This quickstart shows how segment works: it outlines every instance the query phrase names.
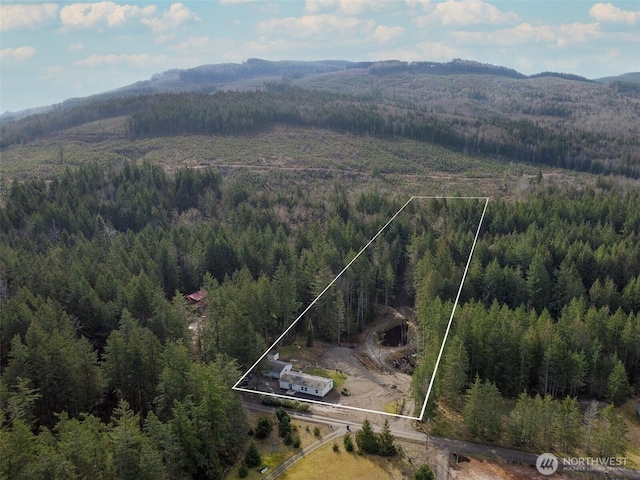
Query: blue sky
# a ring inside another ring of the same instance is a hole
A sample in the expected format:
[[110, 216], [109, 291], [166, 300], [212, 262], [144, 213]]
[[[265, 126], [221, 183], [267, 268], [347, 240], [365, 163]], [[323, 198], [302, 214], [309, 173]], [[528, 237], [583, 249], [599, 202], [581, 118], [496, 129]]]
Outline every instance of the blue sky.
[[593, 78], [640, 70], [640, 1], [532, 0], [261, 0], [205, 0], [176, 2], [154, 1], [50, 2], [0, 0], [0, 111], [15, 111], [59, 102], [69, 98], [94, 94], [146, 79], [157, 72], [214, 63], [241, 62], [251, 57], [273, 60], [313, 60], [334, 59], [360, 61], [395, 59], [410, 61], [445, 61], [461, 58], [510, 67], [527, 74], [548, 70], [573, 73]]

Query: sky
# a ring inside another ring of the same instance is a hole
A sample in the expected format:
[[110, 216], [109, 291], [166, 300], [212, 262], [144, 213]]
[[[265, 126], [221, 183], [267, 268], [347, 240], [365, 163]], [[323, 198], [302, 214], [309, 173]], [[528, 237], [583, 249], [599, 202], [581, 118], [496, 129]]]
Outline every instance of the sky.
[[389, 60], [444, 62], [459, 58], [513, 68], [525, 74], [552, 71], [571, 73], [596, 78], [640, 70], [640, 1], [534, 0], [288, 0], [105, 1], [97, 2], [10, 1], [0, 0], [0, 112], [15, 111], [57, 103], [69, 98], [87, 96], [121, 87], [170, 69], [229, 62], [239, 63], [251, 58], [271, 60], [335, 60], [366, 61]]

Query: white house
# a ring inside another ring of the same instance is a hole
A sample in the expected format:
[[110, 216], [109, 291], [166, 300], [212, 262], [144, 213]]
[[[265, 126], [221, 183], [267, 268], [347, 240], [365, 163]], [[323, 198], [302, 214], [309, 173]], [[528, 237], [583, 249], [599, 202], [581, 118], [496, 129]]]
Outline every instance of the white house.
[[286, 362], [279, 360], [268, 360], [268, 372], [265, 374], [269, 377], [276, 379], [280, 379], [282, 374], [292, 371], [292, 363]]
[[288, 372], [292, 370], [292, 365], [291, 363], [279, 360], [279, 353], [275, 350], [268, 353], [267, 358], [267, 365], [268, 369], [265, 376], [275, 379], [279, 379], [282, 374]]
[[329, 378], [311, 375], [300, 372], [289, 371], [280, 375], [279, 383], [281, 388], [323, 398], [333, 387], [333, 380]]

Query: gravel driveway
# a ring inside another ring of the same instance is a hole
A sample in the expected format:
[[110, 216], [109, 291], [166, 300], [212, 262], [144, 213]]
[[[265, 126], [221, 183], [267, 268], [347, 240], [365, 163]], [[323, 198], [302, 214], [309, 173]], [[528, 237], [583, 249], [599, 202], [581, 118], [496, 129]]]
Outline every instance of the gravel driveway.
[[328, 370], [339, 370], [347, 374], [348, 378], [342, 386], [350, 391], [350, 396], [340, 396], [337, 400], [337, 404], [383, 412], [387, 404], [407, 398], [406, 405], [403, 414], [413, 414], [412, 410], [413, 404], [408, 398], [411, 380], [410, 376], [399, 372], [385, 373], [380, 373], [369, 370], [358, 359], [354, 349], [342, 347], [331, 347], [319, 358], [319, 365]]

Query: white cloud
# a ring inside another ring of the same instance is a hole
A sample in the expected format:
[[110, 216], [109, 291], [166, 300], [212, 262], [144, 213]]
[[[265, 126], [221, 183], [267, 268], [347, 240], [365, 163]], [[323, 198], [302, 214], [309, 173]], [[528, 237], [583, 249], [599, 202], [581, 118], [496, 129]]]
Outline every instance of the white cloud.
[[81, 43], [76, 43], [78, 44], [73, 44], [68, 47], [69, 51], [81, 51], [84, 49], [84, 45]]
[[0, 5], [0, 31], [4, 31], [23, 28], [32, 29], [37, 27], [55, 18], [58, 11], [58, 5], [53, 3], [46, 3], [42, 4], [18, 4]]
[[121, 5], [111, 1], [104, 1], [92, 3], [76, 3], [64, 6], [60, 12], [60, 18], [64, 29], [94, 28], [103, 26], [112, 27], [120, 26], [133, 19], [139, 19], [143, 24], [148, 26], [156, 34], [163, 34], [160, 40], [165, 41], [171, 38], [167, 33], [188, 22], [201, 20], [195, 14], [181, 3], [174, 3], [170, 5], [169, 9], [164, 11], [159, 16], [156, 5], [148, 5], [144, 7], [140, 7], [133, 5]]
[[306, 0], [305, 5], [305, 11], [309, 13], [317, 13], [321, 11], [325, 11], [331, 9], [337, 9], [341, 12], [348, 15], [358, 15], [369, 9], [374, 10], [380, 10], [385, 4], [389, 4], [389, 2], [384, 0]]
[[570, 24], [562, 24], [554, 27], [555, 39], [557, 44], [562, 47], [572, 44], [585, 42], [592, 38], [598, 37], [602, 35], [598, 23], [590, 24], [585, 24], [577, 22]]
[[188, 39], [169, 48], [180, 55], [172, 60], [179, 65], [187, 67], [193, 67], [194, 65], [215, 63], [220, 61], [229, 62], [239, 62], [251, 56], [256, 56], [255, 52], [245, 53], [247, 52], [240, 53], [241, 47], [229, 38], [215, 38], [190, 36]]
[[113, 54], [101, 55], [93, 54], [83, 59], [73, 63], [74, 66], [80, 66], [97, 67], [106, 66], [127, 65], [140, 68], [147, 68], [151, 66], [160, 66], [166, 63], [167, 57], [163, 55], [154, 56], [147, 54], [130, 54], [132, 55], [123, 54], [119, 55]]
[[134, 18], [151, 16], [156, 13], [156, 5], [150, 5], [143, 8], [131, 5], [120, 5], [110, 1], [105, 1], [96, 3], [77, 3], [64, 6], [60, 12], [60, 19], [65, 29], [92, 28], [98, 26], [103, 26], [114, 27], [122, 25], [129, 20]]
[[417, 45], [418, 50], [424, 60], [450, 60], [460, 55], [460, 51], [440, 42], [422, 42]]
[[240, 62], [252, 57], [262, 58], [267, 57], [273, 60], [282, 59], [289, 59], [300, 53], [300, 49], [314, 47], [314, 42], [292, 42], [285, 39], [264, 39], [253, 41], [235, 41], [229, 38], [213, 38], [206, 36], [190, 36], [188, 39], [168, 48], [178, 54], [171, 60], [172, 66], [189, 68], [198, 65], [225, 62]]
[[282, 6], [289, 2], [283, 2], [279, 0], [270, 1], [264, 0], [218, 0], [220, 5], [224, 7], [230, 6], [231, 7], [241, 5], [251, 5], [252, 9], [261, 13], [273, 16], [275, 14], [280, 11]]
[[[221, 45], [222, 40], [214, 40], [209, 37], [199, 37], [191, 36], [186, 40], [174, 46], [170, 47], [170, 49], [181, 53], [188, 54], [198, 52], [208, 52], [213, 50]], [[227, 42], [225, 46], [230, 46]]]
[[428, 10], [432, 9], [432, 1], [430, 0], [405, 0], [408, 7], [412, 9], [419, 7], [425, 10], [425, 11]]
[[12, 48], [8, 48], [0, 50], [0, 59], [3, 60], [14, 59], [20, 61], [28, 59], [36, 54], [36, 48], [29, 46], [22, 46], [24, 47]]
[[165, 43], [175, 38], [175, 33], [171, 32], [170, 33], [162, 34], [157, 34], [154, 39], [154, 43], [158, 44]]
[[173, 3], [168, 10], [164, 11], [161, 17], [143, 19], [141, 22], [150, 27], [154, 33], [161, 34], [171, 30], [173, 30], [186, 23], [192, 21], [200, 21], [200, 19], [190, 10], [181, 3]]
[[487, 32], [474, 32], [456, 31], [452, 33], [459, 42], [480, 45], [514, 46], [529, 43], [553, 44], [563, 47], [572, 44], [581, 43], [601, 35], [598, 23], [591, 24], [575, 23], [571, 24], [551, 25], [539, 25], [535, 26], [528, 23], [522, 23], [515, 27]]
[[379, 44], [385, 44], [391, 42], [405, 34], [405, 28], [398, 26], [377, 25], [373, 19], [362, 19], [351, 16], [328, 14], [320, 15], [310, 15], [299, 17], [291, 17], [267, 20], [259, 23], [257, 28], [258, 34], [262, 36], [259, 41], [264, 42], [267, 37], [287, 36], [305, 40], [349, 43], [351, 44], [371, 42]]
[[371, 20], [362, 20], [351, 17], [343, 17], [335, 15], [316, 15], [314, 16], [303, 16], [298, 18], [292, 17], [267, 20], [259, 23], [257, 29], [259, 34], [268, 34], [272, 35], [281, 34], [286, 34], [298, 38], [309, 38], [327, 40], [339, 38], [350, 38], [354, 39], [358, 37], [362, 40], [363, 36], [368, 37], [375, 31], [375, 21]]
[[515, 22], [519, 19], [518, 15], [512, 12], [505, 13], [501, 11], [493, 5], [486, 3], [481, 0], [448, 0], [444, 2], [436, 4], [432, 12], [424, 16], [415, 19], [415, 23], [421, 28], [431, 23], [439, 23], [444, 26], [465, 25], [490, 24], [496, 25]]
[[339, 0], [305, 0], [305, 11], [309, 13], [317, 13], [317, 12], [337, 7], [339, 4]]
[[635, 25], [640, 18], [640, 11], [625, 11], [609, 3], [598, 3], [590, 8], [589, 13], [591, 17], [600, 22], [615, 23], [625, 23], [631, 25]]
[[373, 32], [370, 37], [371, 40], [376, 42], [380, 44], [385, 44], [391, 41], [404, 35], [405, 31], [403, 27], [396, 26], [392, 27], [382, 25], [378, 25]]

